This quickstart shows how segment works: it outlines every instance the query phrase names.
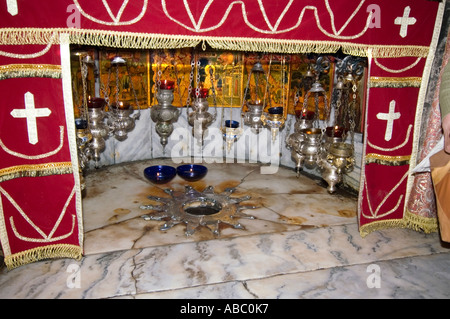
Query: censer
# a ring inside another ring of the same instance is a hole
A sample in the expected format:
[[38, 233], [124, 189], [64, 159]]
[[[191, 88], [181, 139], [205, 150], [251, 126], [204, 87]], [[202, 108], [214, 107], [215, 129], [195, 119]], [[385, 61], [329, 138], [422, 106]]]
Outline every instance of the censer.
[[[190, 100], [188, 97], [187, 106], [188, 125], [192, 126], [192, 134], [199, 144], [203, 144], [204, 139], [208, 133], [207, 129], [215, 120], [217, 116], [216, 94], [214, 85], [214, 81], [212, 73], [212, 68], [210, 69], [211, 83], [211, 88], [213, 96], [215, 114], [208, 113], [209, 105], [207, 98], [209, 93], [209, 89], [201, 87], [200, 80], [200, 61], [195, 62], [195, 54], [193, 57], [191, 64], [191, 70], [189, 91], [189, 95], [193, 94], [194, 98], [192, 106], [192, 112], [189, 112], [189, 106]], [[195, 67], [197, 69], [196, 86], [194, 90], [192, 90], [192, 82]]]

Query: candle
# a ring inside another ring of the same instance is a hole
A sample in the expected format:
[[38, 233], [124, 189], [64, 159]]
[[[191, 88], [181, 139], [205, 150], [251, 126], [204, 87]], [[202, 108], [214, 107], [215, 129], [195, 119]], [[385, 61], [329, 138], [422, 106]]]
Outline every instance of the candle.
[[207, 98], [208, 96], [209, 89], [207, 88], [200, 88], [197, 93], [197, 90], [193, 90], [192, 94], [196, 97], [201, 98]]
[[174, 88], [174, 81], [168, 80], [161, 80], [160, 87], [161, 90], [173, 90]]
[[106, 103], [104, 99], [100, 98], [93, 98], [89, 96], [87, 106], [88, 104], [88, 108], [103, 108]]
[[129, 108], [131, 106], [127, 103], [126, 105], [124, 102], [120, 101], [118, 104], [118, 109], [123, 110], [125, 110]]
[[328, 127], [326, 128], [326, 132], [327, 136], [332, 137], [342, 137], [342, 136], [344, 132], [344, 128], [336, 125], [337, 126], [332, 127]]
[[295, 113], [297, 117], [298, 118], [302, 119], [311, 120], [314, 118], [315, 112], [313, 111], [308, 111], [296, 110]]

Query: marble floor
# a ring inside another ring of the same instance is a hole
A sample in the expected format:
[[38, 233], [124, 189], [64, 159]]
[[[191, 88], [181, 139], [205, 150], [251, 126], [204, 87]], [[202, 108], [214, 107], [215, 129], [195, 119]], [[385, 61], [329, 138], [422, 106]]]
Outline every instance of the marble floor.
[[[322, 181], [302, 175], [298, 177], [291, 168], [280, 167], [275, 174], [261, 174], [261, 165], [248, 163], [204, 163], [208, 168], [208, 174], [200, 181], [189, 183], [177, 176], [167, 184], [153, 185], [142, 175], [145, 167], [158, 164], [179, 165], [166, 158], [113, 165], [88, 172], [86, 176], [86, 193], [83, 200], [85, 243], [85, 256], [79, 261], [68, 259], [47, 260], [23, 266], [12, 270], [0, 269], [0, 298], [64, 298], [87, 299], [110, 298], [220, 299], [355, 298], [423, 298], [430, 299], [450, 297], [450, 248], [441, 243], [438, 234], [425, 234], [406, 229], [391, 229], [374, 232], [363, 238], [358, 233], [356, 210], [357, 200], [355, 195], [341, 190], [331, 196]], [[242, 202], [245, 214], [254, 215], [254, 219], [239, 218], [240, 229], [221, 223], [218, 236], [205, 226], [201, 226], [190, 236], [185, 236], [186, 224], [179, 224], [167, 230], [160, 230], [165, 220], [146, 220], [141, 216], [154, 211], [141, 209], [142, 205], [158, 204], [147, 196], [169, 197], [165, 188], [183, 192], [188, 185], [200, 191], [211, 185], [216, 193], [222, 193], [233, 187], [232, 197], [251, 196], [248, 200]]]

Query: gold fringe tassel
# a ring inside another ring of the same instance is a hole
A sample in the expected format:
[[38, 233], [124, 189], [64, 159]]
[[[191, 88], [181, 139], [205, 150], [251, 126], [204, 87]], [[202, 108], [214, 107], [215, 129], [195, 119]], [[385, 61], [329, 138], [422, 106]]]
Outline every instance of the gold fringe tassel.
[[372, 222], [364, 225], [360, 226], [360, 229], [359, 229], [361, 237], [364, 237], [373, 232], [376, 231], [389, 228], [405, 228], [405, 224], [403, 220], [401, 219], [391, 219], [387, 220], [384, 220]]
[[392, 166], [397, 166], [410, 164], [409, 163], [411, 155], [403, 156], [390, 156], [377, 154], [373, 153], [370, 153], [365, 156], [365, 163], [367, 164], [376, 163], [381, 165]]
[[73, 173], [73, 168], [71, 162], [57, 162], [53, 163], [49, 163], [30, 165], [18, 165], [0, 169], [0, 182], [2, 182], [16, 178], [25, 177], [36, 177], [53, 175], [60, 174], [69, 174]]
[[61, 78], [61, 65], [41, 64], [10, 64], [8, 65], [0, 65], [0, 80], [11, 78], [38, 77], [47, 78]]
[[0, 45], [29, 45], [34, 44], [38, 45], [59, 44], [59, 35], [65, 33], [70, 35], [70, 44], [116, 47], [136, 49], [169, 49], [187, 47], [193, 47], [201, 43], [207, 43], [216, 49], [243, 51], [254, 51], [293, 54], [310, 52], [317, 53], [335, 53], [341, 48], [345, 54], [366, 57], [370, 51], [373, 58], [391, 58], [411, 56], [416, 57], [427, 57], [429, 50], [429, 46], [372, 45], [347, 42], [329, 41], [308, 41], [267, 38], [251, 38], [239, 37], [235, 38], [225, 37], [211, 37], [176, 35], [157, 34], [130, 32], [121, 32], [106, 30], [95, 30], [55, 28], [51, 29], [39, 28], [2, 28], [0, 32]]
[[370, 81], [369, 81], [371, 89], [372, 88], [378, 88], [382, 87], [389, 88], [394, 88], [415, 87], [419, 87], [421, 86], [422, 78], [420, 77], [370, 77]]
[[389, 57], [389, 58], [410, 56], [417, 57], [427, 57], [430, 48], [423, 46], [391, 46], [369, 45], [355, 43], [331, 41], [305, 41], [277, 39], [262, 39], [240, 38], [233, 39], [227, 38], [210, 38], [206, 37], [205, 39], [213, 48], [218, 49], [242, 51], [251, 51], [268, 52], [292, 54], [313, 52], [314, 53], [334, 53], [341, 49], [346, 54], [356, 56], [367, 57], [369, 50], [372, 50], [372, 56], [378, 58]]
[[411, 229], [415, 231], [427, 233], [427, 234], [439, 231], [438, 230], [437, 218], [429, 218], [420, 216], [413, 214], [406, 210], [403, 219], [395, 219], [383, 220], [377, 221], [360, 226], [359, 232], [362, 238], [375, 231], [390, 228], [402, 228]]
[[411, 213], [407, 208], [404, 215], [405, 226], [408, 228], [417, 231], [421, 231], [425, 233], [433, 233], [438, 231], [438, 222], [437, 218], [431, 217], [424, 217]]
[[34, 262], [46, 259], [55, 258], [72, 258], [77, 260], [81, 260], [83, 252], [81, 247], [75, 245], [65, 244], [56, 244], [47, 246], [34, 248], [5, 257], [4, 261], [9, 271], [20, 266], [28, 264]]

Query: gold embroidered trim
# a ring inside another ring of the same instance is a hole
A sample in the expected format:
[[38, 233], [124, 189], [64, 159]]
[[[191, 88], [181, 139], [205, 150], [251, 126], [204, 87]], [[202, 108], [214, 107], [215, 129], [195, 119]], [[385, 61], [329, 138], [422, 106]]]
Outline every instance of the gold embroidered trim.
[[41, 77], [46, 78], [61, 78], [61, 65], [41, 64], [10, 64], [8, 65], [0, 65], [0, 80], [11, 78]]
[[18, 165], [0, 169], [0, 182], [2, 182], [16, 178], [25, 177], [34, 177], [54, 175], [61, 174], [70, 174], [73, 172], [72, 163], [70, 162], [52, 162], [54, 163], [49, 163], [29, 165]]
[[382, 87], [391, 88], [418, 87], [420, 87], [422, 81], [422, 77], [370, 77], [370, 87], [373, 88], [378, 88]]
[[205, 39], [214, 49], [245, 51], [275, 52], [291, 54], [298, 53], [306, 53], [310, 52], [317, 53], [334, 53], [341, 49], [343, 53], [355, 56], [367, 57], [371, 49], [372, 57], [391, 57], [389, 58], [411, 56], [422, 57], [426, 57], [428, 53], [428, 47], [420, 46], [394, 46], [372, 45], [345, 42], [329, 41], [311, 41], [293, 40], [271, 39], [237, 38], [206, 38]]
[[373, 232], [376, 231], [389, 228], [402, 228], [413, 229], [411, 230], [427, 233], [431, 233], [438, 232], [438, 223], [436, 218], [429, 218], [420, 216], [413, 214], [406, 209], [404, 213], [403, 219], [393, 219], [377, 221], [373, 222], [360, 226], [360, 235], [364, 237]]
[[381, 165], [392, 166], [397, 166], [410, 164], [409, 163], [411, 155], [399, 156], [390, 156], [377, 154], [373, 153], [370, 153], [365, 156], [365, 163], [367, 164], [376, 163]]
[[411, 213], [407, 208], [404, 215], [405, 227], [417, 231], [421, 231], [425, 233], [429, 233], [438, 232], [439, 227], [438, 226], [438, 222], [437, 218], [433, 217], [424, 217]]
[[9, 271], [23, 265], [49, 258], [72, 258], [77, 260], [81, 260], [83, 252], [81, 247], [75, 245], [65, 244], [57, 244], [53, 245], [45, 246], [31, 249], [8, 256], [5, 256], [4, 261]]
[[25, 159], [30, 160], [40, 159], [52, 156], [59, 152], [62, 148], [64, 143], [64, 126], [59, 126], [60, 130], [60, 143], [58, 147], [53, 150], [49, 152], [36, 155], [28, 155], [13, 151], [6, 146], [0, 138], [0, 148], [1, 148], [7, 153], [13, 156], [14, 156]]
[[371, 56], [375, 58], [390, 58], [411, 56], [416, 57], [427, 57], [429, 50], [429, 46], [417, 46], [411, 45], [407, 46], [393, 45], [374, 45], [335, 41], [316, 41], [294, 40], [272, 38], [216, 37], [174, 35], [128, 32], [121, 32], [106, 30], [96, 30], [56, 28], [51, 29], [29, 28], [2, 28], [0, 32], [0, 45], [45, 45], [51, 42], [59, 45], [59, 39], [57, 35], [65, 33], [70, 34], [70, 44], [117, 47], [136, 49], [166, 49], [188, 47], [193, 47], [201, 43], [207, 43], [215, 49], [286, 53], [303, 53], [307, 52], [322, 53], [334, 53], [341, 49], [346, 54], [366, 57], [371, 50]]
[[361, 237], [364, 237], [373, 232], [376, 231], [389, 228], [405, 228], [405, 224], [403, 220], [401, 219], [387, 219], [389, 220], [384, 220], [372, 222], [364, 225], [360, 226], [360, 229], [359, 229]]

